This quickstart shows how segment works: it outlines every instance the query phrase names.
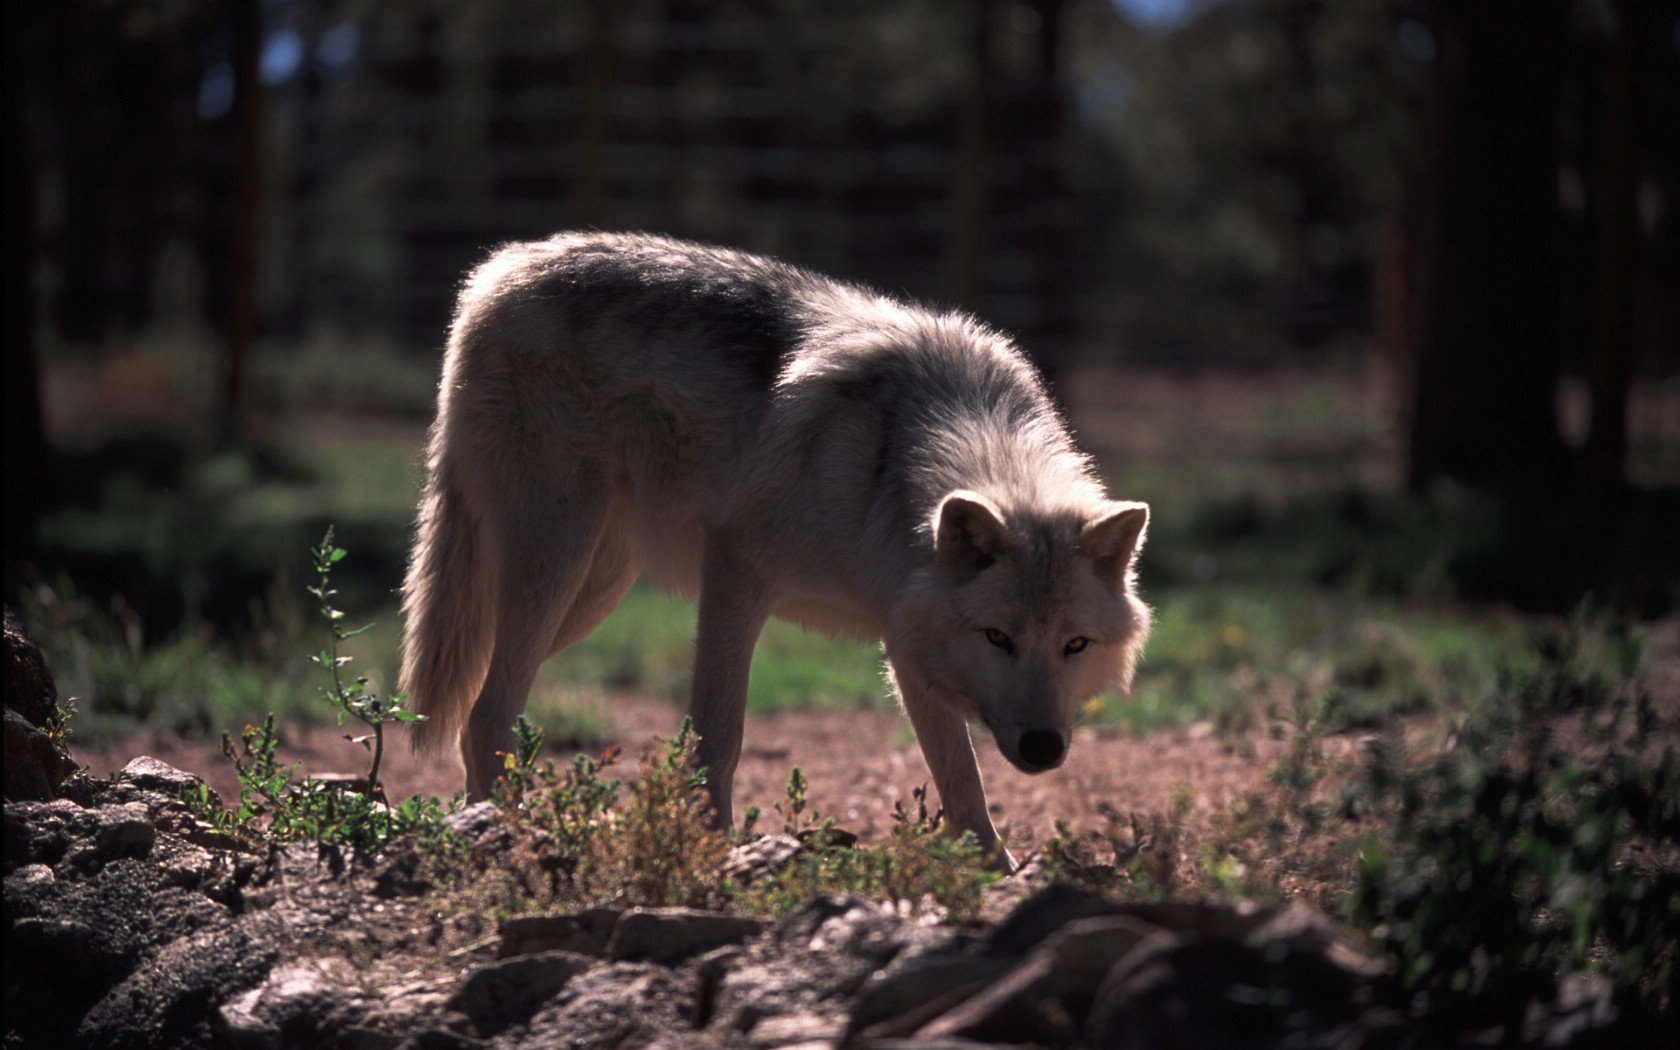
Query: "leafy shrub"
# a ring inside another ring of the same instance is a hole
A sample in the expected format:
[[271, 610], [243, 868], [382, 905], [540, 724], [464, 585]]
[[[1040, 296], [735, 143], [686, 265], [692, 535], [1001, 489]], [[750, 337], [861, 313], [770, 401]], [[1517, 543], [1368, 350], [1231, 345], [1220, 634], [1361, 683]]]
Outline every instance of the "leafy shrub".
[[738, 902], [740, 909], [756, 914], [778, 915], [815, 896], [848, 894], [890, 903], [912, 913], [931, 911], [952, 922], [972, 921], [980, 909], [982, 890], [1000, 877], [985, 866], [990, 859], [970, 831], [952, 837], [943, 826], [943, 811], [928, 811], [926, 786], [913, 790], [913, 809], [906, 808], [902, 800], [895, 804], [893, 833], [887, 843], [872, 846], [856, 845], [813, 810], [808, 816], [803, 775], [796, 767], [790, 777], [786, 802], [777, 805], [784, 815], [784, 833], [801, 837], [806, 847], [786, 869], [751, 889]]
[[273, 713], [268, 714], [260, 728], [249, 724], [242, 730], [239, 747], [224, 733], [221, 751], [234, 764], [240, 785], [240, 798], [231, 812], [215, 808], [205, 787], [187, 800], [218, 829], [271, 842], [310, 840], [349, 846], [363, 854], [374, 854], [396, 839], [417, 833], [434, 842], [442, 839], [446, 806], [436, 798], [412, 797], [393, 807], [384, 800], [378, 778], [383, 756], [385, 726], [392, 722], [412, 722], [424, 717], [407, 709], [405, 695], [384, 696], [368, 688], [366, 677], [346, 682], [340, 670], [352, 659], [339, 653], [340, 643], [370, 628], [347, 629], [342, 626], [343, 612], [333, 607], [332, 571], [348, 552], [334, 545], [330, 526], [320, 544], [311, 550], [317, 583], [308, 590], [319, 602], [318, 612], [328, 630], [328, 644], [311, 658], [328, 673], [330, 685], [319, 687], [319, 694], [337, 709], [340, 726], [352, 716], [372, 730], [366, 736], [345, 738], [371, 752], [371, 767], [356, 791], [310, 778], [297, 781], [297, 766], [284, 767], [277, 758], [278, 737]]
[[602, 776], [620, 757], [615, 747], [597, 759], [579, 754], [565, 767], [535, 764], [542, 733], [522, 718], [496, 794], [512, 844], [493, 904], [506, 911], [593, 906], [690, 906], [774, 916], [820, 894], [851, 894], [893, 902], [912, 912], [931, 907], [953, 920], [970, 920], [978, 911], [981, 890], [997, 877], [981, 868], [985, 858], [971, 834], [956, 839], [943, 832], [941, 815], [927, 810], [925, 788], [916, 792], [914, 813], [899, 804], [894, 834], [887, 844], [861, 848], [809, 807], [803, 774], [796, 768], [791, 775], [786, 799], [776, 807], [784, 819], [783, 832], [801, 838], [804, 847], [784, 869], [750, 886], [739, 886], [724, 872], [731, 849], [750, 838], [760, 815], [750, 810], [736, 831], [715, 829], [703, 771], [696, 767], [693, 727], [686, 718], [676, 736], [651, 750], [642, 760], [639, 778], [623, 782]]
[[[1543, 639], [1539, 669], [1508, 683], [1507, 705], [1484, 723], [1461, 726], [1458, 746], [1411, 770], [1384, 767], [1368, 786], [1391, 820], [1391, 835], [1366, 846], [1350, 911], [1397, 961], [1401, 982], [1428, 1002], [1520, 1003], [1551, 992], [1562, 974], [1586, 970], [1607, 974], [1623, 998], [1653, 1012], [1672, 1008], [1680, 944], [1680, 757], [1672, 746], [1656, 758], [1639, 753], [1654, 717], [1649, 696], [1632, 688], [1630, 674], [1637, 660], [1617, 646], [1612, 670], [1583, 650], [1577, 636]], [[1559, 725], [1572, 730], [1567, 743], [1556, 739]]]
[[695, 736], [687, 719], [676, 737], [644, 759], [641, 778], [627, 784], [600, 776], [619, 758], [616, 747], [597, 760], [581, 754], [560, 770], [551, 761], [539, 771], [533, 763], [542, 733], [521, 718], [516, 754], [511, 756], [497, 794], [513, 844], [504, 874], [504, 907], [515, 911], [534, 906], [716, 906], [722, 891], [717, 875], [730, 848], [727, 835], [711, 826], [710, 803], [694, 763]]

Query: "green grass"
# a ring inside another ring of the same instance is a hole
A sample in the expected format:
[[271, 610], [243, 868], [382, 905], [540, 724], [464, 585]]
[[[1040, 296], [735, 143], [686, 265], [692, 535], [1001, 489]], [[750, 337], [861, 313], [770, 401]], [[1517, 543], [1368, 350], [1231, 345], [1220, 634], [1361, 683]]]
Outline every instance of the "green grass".
[[[587, 639], [548, 662], [539, 679], [539, 689], [631, 690], [647, 695], [686, 703], [689, 687], [697, 611], [694, 603], [662, 592], [645, 583], [638, 583], [608, 620]], [[748, 708], [753, 715], [792, 709], [890, 706], [892, 702], [882, 675], [879, 649], [811, 634], [791, 625], [773, 620], [766, 628], [755, 651], [749, 687]]]
[[1489, 691], [1505, 674], [1533, 666], [1534, 644], [1524, 620], [1512, 614], [1472, 616], [1452, 606], [1410, 605], [1358, 592], [1224, 585], [1169, 591], [1157, 607], [1155, 628], [1131, 696], [1106, 695], [1086, 708], [1089, 721], [1122, 725], [1139, 732], [1210, 722], [1220, 729], [1245, 729], [1267, 707], [1291, 702], [1304, 693], [1329, 703], [1333, 720], [1343, 728], [1376, 726], [1390, 716], [1429, 710], [1458, 710]]

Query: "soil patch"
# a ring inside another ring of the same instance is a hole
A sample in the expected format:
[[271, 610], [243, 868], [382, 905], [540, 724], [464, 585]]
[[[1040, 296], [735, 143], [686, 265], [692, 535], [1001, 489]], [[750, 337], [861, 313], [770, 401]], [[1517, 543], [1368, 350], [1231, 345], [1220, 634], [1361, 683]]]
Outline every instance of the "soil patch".
[[[1041, 846], [1060, 818], [1077, 830], [1105, 825], [1104, 809], [1165, 813], [1177, 808], [1195, 829], [1261, 782], [1287, 746], [1256, 719], [1256, 728], [1239, 735], [1217, 733], [1209, 723], [1139, 738], [1110, 727], [1078, 729], [1066, 764], [1050, 773], [1032, 777], [1009, 767], [983, 729], [974, 738], [994, 820], [1012, 846]], [[938, 799], [906, 718], [895, 711], [808, 711], [749, 718], [734, 790], [738, 813], [756, 805], [772, 823], [794, 766], [805, 772], [811, 806], [868, 843], [888, 837], [898, 802], [910, 809], [914, 790], [928, 784], [930, 806]], [[238, 782], [217, 741], [140, 731], [98, 749], [71, 748], [76, 758], [97, 776], [106, 776], [141, 754], [199, 774], [226, 799], [238, 798]], [[608, 744], [623, 749], [617, 776], [633, 776], [639, 758], [658, 737], [674, 735], [683, 713], [676, 705], [625, 694], [612, 699], [612, 734], [588, 749], [597, 755]], [[384, 761], [383, 783], [392, 799], [419, 794], [446, 798], [463, 787], [464, 773], [457, 754], [414, 755], [399, 729]], [[301, 764], [303, 774], [366, 773], [366, 753], [344, 740], [344, 729], [281, 727], [280, 758]], [[1359, 737], [1329, 739], [1326, 750], [1343, 753], [1359, 747]]]

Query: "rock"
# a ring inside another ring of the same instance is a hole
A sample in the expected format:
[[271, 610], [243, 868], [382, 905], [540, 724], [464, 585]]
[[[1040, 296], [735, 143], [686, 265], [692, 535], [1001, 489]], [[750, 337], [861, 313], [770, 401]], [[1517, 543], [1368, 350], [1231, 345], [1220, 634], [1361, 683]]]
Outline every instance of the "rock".
[[422, 873], [424, 856], [418, 848], [411, 846], [398, 847], [379, 859], [375, 867], [375, 894], [384, 899], [421, 896], [433, 888], [433, 882]]
[[740, 943], [758, 935], [768, 926], [761, 920], [682, 908], [648, 909], [636, 908], [620, 916], [607, 947], [607, 955], [614, 960], [671, 963], [726, 945]]
[[870, 966], [871, 970], [884, 967], [908, 952], [935, 951], [969, 946], [973, 938], [961, 931], [929, 925], [925, 920], [908, 921], [891, 909], [854, 897], [826, 897], [813, 900], [794, 909], [779, 926], [775, 935], [780, 943], [818, 954], [842, 953]]
[[498, 948], [498, 959], [552, 950], [561, 950], [603, 958], [621, 914], [617, 909], [596, 908], [574, 915], [541, 915], [512, 917], [501, 921], [499, 928], [501, 942]]
[[42, 730], [31, 724], [14, 710], [7, 708], [4, 713], [3, 759], [4, 765], [4, 797], [8, 800], [34, 800], [55, 798], [59, 786], [77, 769], [74, 761]]
[[18, 865], [35, 864], [56, 865], [70, 846], [73, 826], [82, 818], [83, 808], [72, 801], [57, 799], [48, 802], [32, 801], [9, 803], [4, 806], [3, 828], [5, 873], [9, 875]]
[[[189, 793], [195, 793], [206, 783], [199, 775], [178, 769], [160, 760], [147, 756], [139, 756], [128, 762], [113, 778], [116, 783], [131, 785], [141, 790], [166, 796], [171, 799], [180, 799]], [[222, 807], [222, 801], [217, 793], [209, 791], [208, 801], [215, 807]]]
[[802, 1012], [765, 1018], [751, 1028], [746, 1037], [751, 1046], [770, 1049], [777, 1048], [831, 1047], [843, 1029], [843, 1022], [830, 1014]]
[[988, 942], [988, 951], [993, 954], [1007, 956], [1023, 956], [1037, 944], [1067, 924], [1080, 919], [1117, 914], [1124, 910], [1124, 906], [1110, 899], [1065, 883], [1054, 883], [1021, 902], [991, 933]]
[[398, 1050], [480, 1050], [490, 1045], [482, 1040], [444, 1027], [427, 1027], [413, 1033], [398, 1044]]
[[856, 996], [842, 1043], [847, 1045], [860, 1040], [868, 1046], [883, 1039], [908, 1036], [924, 1025], [991, 985], [1000, 975], [1017, 965], [1015, 960], [993, 956], [960, 954], [920, 958], [897, 970], [877, 972]]
[[262, 980], [279, 955], [274, 937], [258, 938], [251, 931], [237, 926], [223, 926], [167, 943], [146, 966], [138, 967], [90, 1009], [76, 1034], [82, 1045], [112, 1048], [207, 1046], [212, 1040], [213, 1005]]
[[760, 837], [734, 848], [723, 866], [723, 874], [734, 882], [737, 887], [744, 887], [775, 876], [787, 868], [804, 847], [799, 840], [789, 835], [781, 834]]
[[46, 728], [58, 715], [58, 697], [56, 686], [39, 648], [10, 607], [3, 609], [3, 648], [0, 652], [0, 674], [3, 678], [5, 707], [18, 713], [28, 724], [40, 728]]
[[851, 897], [822, 897], [797, 907], [770, 935], [753, 940], [733, 958], [721, 959], [710, 975], [702, 968], [698, 999], [709, 1028], [744, 1035], [757, 1031], [766, 1018], [799, 1015], [832, 1016], [840, 1023], [852, 1012], [846, 1004], [876, 979], [872, 976], [886, 966], [897, 970], [917, 965], [918, 961], [970, 957], [978, 941], [972, 934], [907, 918], [888, 908]]
[[63, 748], [46, 730], [58, 717], [57, 690], [41, 652], [10, 608], [4, 609], [4, 644], [0, 659], [0, 672], [4, 679], [3, 788], [6, 801], [55, 799], [62, 784], [78, 767]]
[[1172, 936], [1130, 916], [1102, 916], [1072, 921], [1042, 941], [1025, 960], [978, 993], [922, 1026], [915, 1034], [919, 1039], [976, 1038], [1009, 1042], [1067, 1044], [1077, 1040], [1080, 1020], [1112, 967], [1141, 947]]
[[1148, 944], [1116, 966], [1096, 996], [1087, 1025], [1090, 1041], [1098, 1047], [1205, 1046], [1340, 1046], [1352, 1042], [1364, 1003], [1358, 985], [1320, 956], [1286, 949], [1280, 953], [1215, 938], [1170, 936]]
[[236, 1050], [280, 1050], [284, 1044], [284, 1028], [287, 1022], [328, 994], [328, 985], [316, 966], [291, 964], [275, 968], [264, 982], [228, 1000], [215, 1013], [213, 1020], [216, 1036]]
[[106, 806], [81, 811], [87, 816], [76, 829], [82, 833], [64, 855], [64, 862], [86, 872], [92, 872], [118, 859], [145, 856], [150, 852], [157, 835], [146, 806], [141, 803], [126, 803], [118, 806]]
[[443, 820], [446, 829], [475, 843], [495, 833], [500, 827], [500, 811], [492, 801], [480, 801], [448, 815]]
[[597, 961], [588, 956], [560, 950], [553, 950], [501, 960], [478, 967], [471, 972], [448, 1002], [448, 1006], [467, 1015], [482, 1034], [493, 1035], [513, 1023], [529, 1019], [542, 1004], [558, 993], [572, 978], [588, 969]]
[[694, 1031], [691, 1015], [692, 991], [687, 981], [669, 968], [653, 964], [620, 962], [602, 964], [576, 976], [534, 1015], [516, 1045], [532, 1049], [554, 1047], [602, 1048], [651, 1046], [676, 1050], [741, 1046], [740, 1039], [722, 1041]]
[[[4, 982], [7, 1045], [262, 1050], [315, 1046], [363, 1050], [464, 1050], [657, 1045], [678, 1048], [850, 1046], [903, 1050], [966, 1050], [1005, 1043], [1120, 1048], [1399, 1045], [1404, 1036], [1425, 1045], [1660, 1045], [1656, 1018], [1635, 1013], [1604, 978], [1581, 978], [1548, 995], [1465, 1014], [1460, 1003], [1415, 1003], [1378, 961], [1355, 948], [1330, 921], [1308, 910], [1185, 902], [1123, 903], [1064, 887], [1045, 889], [1020, 902], [991, 932], [936, 926], [926, 917], [849, 896], [813, 899], [776, 924], [687, 909], [609, 909], [509, 918], [498, 927], [498, 959], [457, 974], [463, 956], [483, 951], [489, 922], [480, 911], [439, 912], [437, 900], [378, 895], [381, 886], [419, 877], [399, 851], [371, 867], [303, 842], [252, 853], [214, 853], [191, 843], [191, 811], [170, 800], [197, 778], [146, 759], [76, 797], [5, 804]], [[482, 809], [461, 827], [480, 836], [463, 869], [495, 878], [500, 820]], [[788, 856], [785, 845], [763, 847], [749, 865]], [[1521, 1025], [1521, 1031], [1494, 1032], [1490, 1016]]]
[[[213, 1015], [215, 1046], [243, 1050], [281, 1050], [288, 1047], [330, 1046], [347, 1050], [393, 1050], [402, 1045], [415, 1045], [416, 1036], [439, 1028], [435, 1014], [442, 1004], [441, 996], [369, 992], [361, 976], [338, 960], [309, 959], [276, 967], [263, 983], [228, 1000]], [[478, 1046], [476, 1039], [462, 1043], [430, 1045]]]
[[12, 874], [6, 876], [4, 883], [4, 895], [8, 909], [15, 900], [32, 896], [49, 891], [56, 885], [56, 879], [51, 868], [44, 864], [29, 864], [21, 867]]

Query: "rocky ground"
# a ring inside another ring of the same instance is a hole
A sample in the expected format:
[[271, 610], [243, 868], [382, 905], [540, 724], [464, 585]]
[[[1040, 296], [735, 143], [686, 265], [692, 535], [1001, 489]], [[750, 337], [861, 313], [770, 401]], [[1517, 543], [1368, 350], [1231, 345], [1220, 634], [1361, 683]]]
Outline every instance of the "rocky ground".
[[[994, 886], [984, 910], [998, 920], [958, 929], [854, 898], [817, 898], [777, 922], [681, 909], [604, 909], [507, 919], [440, 912], [400, 850], [373, 864], [310, 845], [232, 854], [175, 799], [197, 777], [142, 757], [107, 781], [73, 776], [59, 799], [7, 803], [5, 810], [5, 1011], [8, 1047], [497, 1048], [575, 1046], [951, 1048], [988, 1045], [1147, 1047], [1495, 1045], [1500, 1021], [1515, 1019], [1515, 1046], [1654, 1046], [1655, 1031], [1616, 1014], [1604, 986], [1583, 980], [1552, 1003], [1509, 1004], [1444, 1021], [1408, 1010], [1380, 962], [1347, 943], [1328, 922], [1300, 906], [1262, 908], [1186, 902], [1119, 904], [1077, 889], [1019, 877]], [[772, 837], [742, 848], [732, 862], [763, 870], [799, 847]], [[481, 806], [452, 818], [460, 832], [493, 849], [495, 821]]]
[[[1383, 964], [1302, 905], [1262, 907], [1180, 901], [1126, 905], [1044, 879], [1038, 866], [990, 888], [978, 923], [959, 928], [856, 898], [816, 898], [777, 922], [681, 909], [600, 909], [505, 919], [448, 908], [402, 847], [371, 861], [312, 844], [241, 852], [178, 801], [200, 778], [150, 756], [134, 758], [113, 773], [72, 773], [13, 699], [39, 694], [41, 686], [12, 680], [13, 637], [8, 624], [4, 923], [6, 1047], [345, 1047], [400, 1050], [574, 1046], [963, 1048], [990, 1045], [1137, 1047], [1660, 1046], [1658, 1029], [1615, 1010], [1605, 984], [1583, 978], [1549, 1001], [1469, 1004], [1435, 1012], [1406, 1001]], [[1053, 804], [1008, 782], [992, 776], [1003, 822], [1032, 824], [1051, 815], [1091, 816], [1106, 794], [1142, 804], [1242, 790], [1269, 762], [1262, 740], [1237, 746], [1195, 730], [1167, 740], [1083, 739]], [[825, 737], [808, 725], [755, 727], [748, 800], [774, 802], [791, 760], [809, 766], [817, 804], [867, 835], [884, 821], [871, 800], [920, 783], [910, 744], [888, 716], [844, 715]], [[750, 882], [801, 848], [794, 840], [772, 836], [743, 846], [730, 860]], [[450, 819], [488, 863], [499, 849], [493, 813], [479, 806]], [[434, 790], [424, 778], [459, 774], [416, 767], [397, 791]]]

